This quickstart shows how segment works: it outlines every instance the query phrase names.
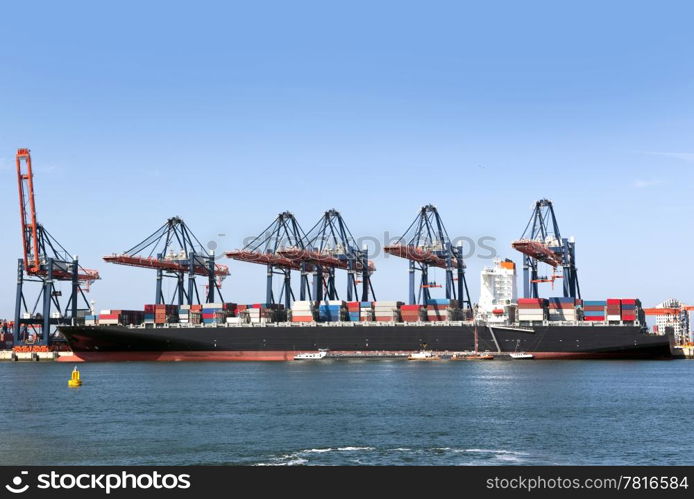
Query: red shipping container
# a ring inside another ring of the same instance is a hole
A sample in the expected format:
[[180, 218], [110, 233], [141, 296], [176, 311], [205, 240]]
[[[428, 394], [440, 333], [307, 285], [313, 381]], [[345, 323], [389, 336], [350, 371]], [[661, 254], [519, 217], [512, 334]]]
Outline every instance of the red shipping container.
[[621, 300], [619, 299], [607, 299], [607, 304], [610, 305], [619, 305], [621, 302]]
[[406, 311], [417, 311], [421, 309], [423, 307], [420, 305], [402, 305], [401, 308], [401, 310]]
[[606, 317], [602, 316], [587, 316], [583, 318], [586, 321], [604, 321]]
[[292, 318], [292, 322], [310, 322], [314, 321], [314, 318], [310, 316], [293, 316]]
[[549, 309], [553, 309], [557, 310], [560, 309], [574, 309], [575, 305], [571, 303], [551, 303], [550, 301], [549, 308]]

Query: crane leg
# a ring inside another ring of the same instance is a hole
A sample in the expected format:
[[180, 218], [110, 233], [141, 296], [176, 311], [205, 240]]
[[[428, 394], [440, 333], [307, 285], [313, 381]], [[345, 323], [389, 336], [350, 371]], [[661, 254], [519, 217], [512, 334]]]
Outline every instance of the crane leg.
[[18, 345], [19, 343], [20, 320], [21, 312], [21, 306], [23, 299], [23, 280], [24, 270], [23, 259], [18, 259], [17, 282], [16, 300], [15, 309], [15, 319], [13, 327], [13, 333], [14, 345]]
[[50, 315], [53, 287], [53, 276], [54, 258], [48, 258], [47, 263], [47, 274], [45, 279], [43, 282], [43, 320], [41, 344], [44, 345], [48, 345], [50, 329]]

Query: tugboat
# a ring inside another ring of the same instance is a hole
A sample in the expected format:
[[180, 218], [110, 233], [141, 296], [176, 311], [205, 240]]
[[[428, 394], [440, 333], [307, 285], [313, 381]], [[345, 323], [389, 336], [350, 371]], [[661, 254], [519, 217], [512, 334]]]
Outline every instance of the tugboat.
[[514, 352], [509, 354], [511, 358], [511, 359], [518, 360], [527, 360], [535, 358], [532, 354], [523, 352]]
[[321, 349], [317, 352], [309, 352], [297, 354], [294, 358], [294, 360], [320, 360], [326, 358], [328, 351], [327, 349]]
[[407, 360], [418, 361], [436, 361], [441, 360], [440, 356], [435, 354], [431, 351], [422, 350], [417, 352], [414, 352], [408, 356]]

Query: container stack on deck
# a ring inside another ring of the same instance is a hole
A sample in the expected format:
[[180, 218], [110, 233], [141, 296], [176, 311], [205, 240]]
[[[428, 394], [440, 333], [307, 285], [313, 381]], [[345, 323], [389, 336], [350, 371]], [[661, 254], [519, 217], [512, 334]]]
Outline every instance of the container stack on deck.
[[617, 322], [621, 321], [621, 299], [607, 299], [606, 320], [610, 322]]
[[282, 321], [286, 319], [286, 313], [283, 305], [267, 303], [257, 303], [243, 306], [237, 306], [233, 304], [235, 308], [227, 310], [228, 314], [233, 315], [233, 310], [237, 310], [244, 313], [248, 317], [250, 324], [256, 324], [279, 321]]
[[576, 306], [580, 304], [580, 300], [570, 297], [550, 297], [548, 300], [548, 310], [549, 314], [548, 316], [550, 321], [576, 321], [578, 318]]
[[98, 323], [102, 325], [116, 325], [120, 324], [125, 325], [137, 325], [142, 323], [144, 319], [144, 314], [142, 311], [124, 310], [101, 310], [98, 319]]
[[399, 301], [376, 301], [374, 304], [374, 310], [375, 320], [379, 322], [399, 322], [400, 318], [399, 308], [403, 303]]
[[426, 301], [426, 309], [427, 319], [430, 321], [448, 321], [457, 320], [459, 311], [458, 307], [458, 303], [456, 300], [446, 299], [430, 299]]
[[545, 320], [548, 303], [546, 299], [538, 298], [520, 298], [518, 301], [518, 320], [521, 322], [540, 322]]
[[360, 307], [360, 321], [364, 322], [367, 321], [374, 321], [374, 313], [373, 302], [360, 302], [359, 309]]
[[185, 324], [192, 324], [196, 325], [201, 323], [202, 317], [202, 305], [181, 305], [179, 308], [179, 322]]
[[605, 321], [605, 311], [607, 304], [606, 300], [583, 300], [583, 315], [585, 321]]
[[155, 304], [157, 305], [145, 305], [144, 310], [144, 322], [146, 323], [161, 324], [177, 322], [178, 320], [178, 307], [175, 305]]
[[205, 303], [202, 308], [202, 324], [217, 324], [224, 323], [226, 319], [226, 314], [223, 303]]
[[421, 305], [402, 305], [400, 309], [401, 317], [403, 322], [417, 322], [425, 320], [425, 308]]
[[292, 305], [291, 310], [292, 322], [313, 322], [315, 319], [315, 311], [314, 302], [310, 301], [294, 301]]
[[347, 320], [351, 322], [360, 322], [360, 302], [347, 302]]
[[628, 322], [632, 322], [638, 320], [638, 314], [637, 310], [641, 307], [641, 302], [637, 299], [621, 299], [621, 317], [622, 321]]
[[346, 303], [341, 300], [325, 300], [320, 303], [318, 309], [319, 321], [324, 322], [337, 322], [342, 320], [346, 312]]

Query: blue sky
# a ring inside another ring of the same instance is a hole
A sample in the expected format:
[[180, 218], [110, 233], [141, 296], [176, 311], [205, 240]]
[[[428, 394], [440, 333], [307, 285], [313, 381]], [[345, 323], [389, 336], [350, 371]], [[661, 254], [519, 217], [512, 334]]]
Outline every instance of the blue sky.
[[[576, 236], [579, 277], [584, 297], [637, 296], [651, 305], [670, 295], [694, 303], [691, 220], [694, 171], [694, 67], [692, 60], [694, 6], [687, 2], [582, 2], [566, 7], [553, 2], [244, 2], [197, 2], [115, 2], [108, 6], [85, 2], [17, 2], [4, 6], [0, 43], [0, 193], [7, 207], [0, 214], [6, 237], [0, 249], [0, 315], [12, 314], [16, 263], [21, 249], [14, 164], [15, 149], [30, 146], [35, 167], [39, 220], [88, 267], [100, 269], [103, 278], [90, 293], [98, 308], [138, 308], [154, 299], [154, 277], [150, 271], [106, 265], [100, 256], [130, 248], [171, 216], [182, 215], [202, 241], [215, 239], [228, 250], [267, 226], [279, 211], [291, 210], [307, 230], [327, 208], [340, 209], [355, 235], [401, 234], [423, 204], [436, 203], [452, 236], [495, 237], [498, 254], [520, 260], [509, 244], [522, 233], [535, 198], [554, 200], [563, 234]], [[224, 289], [227, 301], [256, 302], [264, 298], [264, 268], [228, 261], [233, 272]], [[379, 299], [407, 299], [406, 261], [378, 257], [374, 285]], [[468, 260], [468, 277], [473, 298], [478, 296], [480, 268], [489, 261], [474, 257]]]

